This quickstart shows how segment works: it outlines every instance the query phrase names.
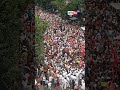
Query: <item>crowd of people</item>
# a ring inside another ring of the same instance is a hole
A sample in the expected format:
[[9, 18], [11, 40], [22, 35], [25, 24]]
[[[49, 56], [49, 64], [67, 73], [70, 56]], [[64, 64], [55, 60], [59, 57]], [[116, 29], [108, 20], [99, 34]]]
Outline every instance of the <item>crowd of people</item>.
[[34, 61], [35, 61], [35, 39], [34, 41], [35, 37], [34, 39], [35, 33], [35, 31], [34, 26], [35, 28], [34, 24], [35, 26], [34, 17], [34, 5], [31, 4], [27, 6], [24, 11], [21, 18], [21, 23], [23, 24], [21, 24], [23, 28], [22, 27], [20, 34], [21, 32], [20, 39], [20, 47], [21, 55], [21, 59], [19, 63], [19, 65], [22, 71], [22, 78], [23, 76], [21, 90], [33, 90], [34, 87], [35, 89], [34, 85], [34, 81], [36, 73]]
[[[119, 79], [120, 72], [118, 68], [119, 64], [119, 49], [120, 45], [119, 40], [120, 34], [119, 30], [120, 26], [119, 16], [118, 13], [115, 13], [111, 11], [109, 4], [104, 0], [86, 0], [85, 5], [86, 3], [85, 22], [86, 22], [85, 31], [81, 29], [82, 28], [78, 25], [69, 24], [67, 20], [62, 20], [59, 16], [45, 11], [41, 9], [37, 9], [39, 10], [35, 14], [40, 17], [43, 21], [47, 21], [49, 23], [49, 27], [47, 29], [44, 34], [44, 64], [40, 64], [37, 70], [37, 74], [36, 85], [47, 87], [47, 89], [52, 90], [65, 90], [69, 88], [76, 90], [89, 90], [119, 90], [120, 86], [120, 77]], [[35, 64], [34, 65], [35, 55], [34, 47], [35, 42], [34, 38], [35, 34], [34, 27], [35, 23], [34, 22], [34, 10], [31, 5], [29, 6], [28, 6], [21, 20], [23, 23], [23, 29], [21, 32], [21, 36], [20, 40], [21, 42], [22, 56], [19, 65], [23, 68], [23, 72], [22, 89], [25, 90], [30, 90], [34, 87], [33, 83], [36, 75]], [[86, 51], [85, 50], [86, 47]], [[86, 52], [86, 56], [85, 55]]]
[[119, 90], [120, 88], [119, 75], [120, 71], [118, 71], [119, 61], [119, 56], [117, 55], [120, 55], [119, 53], [120, 43], [119, 41], [120, 33], [119, 29], [120, 25], [118, 13], [113, 12], [110, 8], [109, 2], [108, 4], [106, 1], [107, 0], [86, 0], [86, 11], [85, 15], [86, 23], [85, 29], [86, 47], [86, 55], [85, 59], [86, 63], [86, 72], [85, 77], [86, 75], [85, 81], [86, 79], [86, 89], [91, 90]]
[[85, 65], [84, 61], [85, 51], [84, 49], [85, 45], [85, 40], [84, 35], [85, 31], [81, 29], [82, 28], [78, 25], [74, 25], [67, 23], [69, 21], [65, 20], [62, 20], [58, 15], [52, 14], [41, 9], [39, 9], [36, 14], [38, 16], [44, 21], [46, 21], [49, 23], [49, 27], [47, 29], [44, 34], [44, 64], [42, 65], [40, 65], [39, 70], [37, 82], [40, 83], [41, 81], [41, 85], [48, 86], [46, 87], [50, 89], [48, 90], [65, 90], [68, 88], [70, 88], [76, 90], [80, 89], [83, 90], [85, 89], [85, 83], [84, 79], [85, 73]]

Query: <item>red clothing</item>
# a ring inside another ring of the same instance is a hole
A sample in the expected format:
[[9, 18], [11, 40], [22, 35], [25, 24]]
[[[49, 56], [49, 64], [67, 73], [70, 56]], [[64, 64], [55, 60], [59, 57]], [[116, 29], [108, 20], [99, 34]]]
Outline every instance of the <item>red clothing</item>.
[[80, 64], [81, 67], [83, 65], [83, 61], [81, 59], [79, 64]]
[[85, 55], [85, 50], [83, 46], [81, 46], [81, 53], [84, 58]]
[[65, 48], [65, 52], [68, 53], [69, 51], [69, 49], [67, 48]]

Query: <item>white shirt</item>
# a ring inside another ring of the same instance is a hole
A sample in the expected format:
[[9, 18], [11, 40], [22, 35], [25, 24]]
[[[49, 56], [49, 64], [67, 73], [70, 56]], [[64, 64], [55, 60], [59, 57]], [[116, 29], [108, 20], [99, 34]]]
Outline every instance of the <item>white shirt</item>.
[[85, 90], [85, 82], [82, 78], [82, 84], [81, 89]]
[[68, 88], [67, 87], [67, 80], [65, 78], [63, 83], [64, 85], [64, 89]]
[[53, 77], [51, 75], [49, 78], [50, 83], [52, 81]]
[[75, 76], [71, 75], [71, 78], [75, 80], [77, 78]]
[[49, 81], [48, 86], [49, 87], [51, 87], [51, 83]]
[[43, 77], [43, 81], [47, 80], [46, 79], [44, 75]]

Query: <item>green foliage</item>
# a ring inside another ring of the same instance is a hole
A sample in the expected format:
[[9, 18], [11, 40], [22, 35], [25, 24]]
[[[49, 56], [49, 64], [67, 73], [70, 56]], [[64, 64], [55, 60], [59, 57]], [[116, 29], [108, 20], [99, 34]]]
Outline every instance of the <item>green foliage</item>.
[[66, 5], [66, 0], [36, 0], [36, 3], [41, 7], [45, 8], [49, 6], [51, 4], [52, 4], [54, 8], [54, 6], [58, 8], [56, 9], [58, 9], [60, 14], [61, 14], [62, 18], [64, 18], [65, 14], [68, 10], [74, 10], [76, 7], [77, 5], [80, 10], [81, 8], [84, 9], [85, 7], [85, 3], [84, 5], [85, 0], [69, 0], [71, 1], [67, 4]]
[[[9, 89], [14, 90], [14, 87], [18, 88], [16, 89], [19, 90], [19, 88], [21, 81], [21, 76], [22, 76], [20, 72], [21, 72], [20, 69], [19, 69], [15, 66], [13, 67], [11, 67], [8, 72], [4, 73], [1, 78], [1, 83], [2, 87], [0, 87], [1, 89], [0, 90], [11, 90]], [[14, 83], [16, 83], [15, 87], [14, 84]], [[3, 88], [5, 89], [2, 89]]]
[[47, 22], [43, 22], [38, 16], [35, 16], [35, 20], [36, 26], [35, 24], [36, 28], [35, 26], [36, 31], [35, 34], [35, 39], [36, 43], [35, 41], [36, 45], [35, 49], [37, 56], [37, 63], [42, 63], [42, 61], [44, 57], [43, 53], [44, 51], [44, 46], [43, 39], [43, 35], [45, 31], [48, 26], [48, 23]]
[[62, 11], [61, 10], [65, 7], [65, 0], [53, 0], [52, 3], [53, 4], [57, 6], [58, 10]]
[[49, 4], [51, 1], [52, 0], [35, 0], [35, 3], [38, 4], [40, 4], [38, 5], [44, 8], [46, 8]]

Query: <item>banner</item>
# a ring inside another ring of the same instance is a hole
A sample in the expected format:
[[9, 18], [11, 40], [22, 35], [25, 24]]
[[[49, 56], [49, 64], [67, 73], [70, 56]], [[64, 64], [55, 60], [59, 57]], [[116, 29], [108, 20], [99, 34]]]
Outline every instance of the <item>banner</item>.
[[76, 16], [78, 15], [78, 12], [76, 11], [69, 11], [66, 13], [70, 16], [73, 16], [71, 15]]
[[71, 16], [74, 14], [74, 11], [68, 11], [68, 13], [67, 14]]

